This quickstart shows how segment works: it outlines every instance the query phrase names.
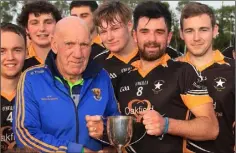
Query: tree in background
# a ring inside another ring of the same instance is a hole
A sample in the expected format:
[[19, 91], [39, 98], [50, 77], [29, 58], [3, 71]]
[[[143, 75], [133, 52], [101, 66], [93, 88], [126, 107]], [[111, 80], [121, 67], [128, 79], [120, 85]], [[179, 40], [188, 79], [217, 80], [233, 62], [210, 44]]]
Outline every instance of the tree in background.
[[69, 4], [71, 1], [70, 2], [66, 0], [58, 0], [54, 1], [51, 1], [53, 5], [55, 5], [61, 13], [62, 15], [62, 17], [69, 16], [70, 13], [69, 8]]
[[235, 36], [234, 37], [235, 31], [235, 16], [234, 12], [235, 10], [235, 6], [223, 6], [220, 8], [215, 10], [216, 18], [218, 22], [219, 30], [219, 36], [215, 39], [213, 47], [222, 51], [227, 47], [232, 45], [231, 41], [232, 42]]
[[14, 15], [17, 14], [17, 8], [16, 10], [17, 6], [16, 8], [17, 5], [17, 1], [2, 1], [0, 2], [1, 6], [1, 22], [12, 22], [13, 18]]

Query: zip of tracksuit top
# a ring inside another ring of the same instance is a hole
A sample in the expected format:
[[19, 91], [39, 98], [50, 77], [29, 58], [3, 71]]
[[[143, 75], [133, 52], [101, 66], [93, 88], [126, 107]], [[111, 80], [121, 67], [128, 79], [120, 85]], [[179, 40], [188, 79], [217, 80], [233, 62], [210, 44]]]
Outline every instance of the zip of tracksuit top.
[[[61, 144], [55, 145], [53, 142], [46, 145], [44, 144], [46, 143], [39, 140], [31, 139], [37, 142], [35, 143], [30, 141], [25, 137], [23, 133], [19, 133], [21, 129], [25, 130], [24, 125], [22, 129], [22, 125], [16, 122], [13, 122], [14, 133], [16, 136], [16, 140], [18, 147], [26, 146], [35, 147], [43, 152], [56, 151], [81, 152], [83, 147], [86, 147], [92, 150], [97, 151], [102, 149], [102, 145], [97, 141], [88, 136], [88, 133], [84, 119], [79, 120], [79, 114], [87, 115], [104, 115], [102, 116], [118, 115], [119, 113], [117, 105], [109, 76], [103, 69], [96, 67], [99, 65], [94, 64], [90, 61], [86, 69], [82, 75], [83, 80], [72, 85], [64, 79], [57, 69], [55, 62], [55, 55], [51, 50], [46, 60], [46, 66], [31, 68], [25, 72], [22, 78], [27, 77], [26, 75], [37, 73], [47, 73], [45, 77], [43, 77], [44, 81], [46, 77], [50, 74], [52, 76], [47, 79], [53, 79], [52, 84], [47, 88], [50, 88], [49, 91], [53, 90], [61, 91], [58, 100], [61, 96], [69, 100], [73, 105], [75, 112], [75, 124], [70, 122], [69, 121], [70, 125], [62, 125], [65, 126], [73, 126], [76, 131], [74, 134], [72, 129], [64, 134], [66, 135], [61, 135], [61, 132], [65, 132], [66, 128], [60, 129], [55, 129], [61, 131], [59, 135], [53, 137], [62, 139], [62, 136], [64, 140], [57, 142]], [[94, 85], [101, 88], [101, 93], [103, 96], [101, 101], [95, 98], [95, 93], [92, 92]], [[73, 98], [70, 96], [74, 93], [73, 88], [77, 88], [76, 94], [80, 93], [79, 100], [80, 104], [76, 107]], [[22, 107], [20, 101], [19, 101], [14, 110], [16, 114], [14, 114], [15, 120], [19, 118], [15, 115], [20, 113], [20, 108], [16, 107]], [[64, 115], [54, 120], [60, 120], [61, 118], [62, 123], [68, 122], [63, 120]], [[65, 116], [71, 115], [65, 107]], [[42, 115], [49, 108], [45, 107], [42, 111]], [[52, 109], [51, 112], [46, 112], [46, 114], [53, 114], [54, 109]], [[47, 87], [51, 80], [46, 82], [46, 88]], [[43, 103], [43, 107], [49, 104], [44, 104], [43, 101], [39, 104]], [[103, 93], [102, 94], [102, 90], [106, 90], [108, 91]], [[45, 83], [43, 82], [41, 86], [45, 86]], [[46, 94], [46, 90], [42, 95]], [[21, 101], [23, 99], [18, 96]], [[23, 137], [26, 141], [22, 141]], [[60, 123], [55, 122], [55, 123], [60, 125]], [[60, 103], [58, 106], [56, 105], [55, 107], [59, 107]], [[48, 68], [50, 71], [48, 74]], [[80, 127], [79, 124], [83, 124]], [[42, 77], [36, 80], [41, 79]], [[41, 85], [37, 85], [37, 87]], [[109, 86], [107, 90], [107, 86]], [[42, 124], [43, 127], [43, 123], [39, 123]], [[49, 130], [50, 132], [54, 132]], [[108, 84], [105, 83], [109, 82]], [[57, 115], [60, 116], [61, 114]], [[18, 117], [21, 118], [22, 116]], [[48, 121], [47, 119], [44, 120]], [[79, 139], [84, 138], [81, 140]], [[86, 101], [86, 103], [83, 102]], [[83, 107], [83, 109], [80, 108]], [[53, 119], [52, 122], [53, 125]]]

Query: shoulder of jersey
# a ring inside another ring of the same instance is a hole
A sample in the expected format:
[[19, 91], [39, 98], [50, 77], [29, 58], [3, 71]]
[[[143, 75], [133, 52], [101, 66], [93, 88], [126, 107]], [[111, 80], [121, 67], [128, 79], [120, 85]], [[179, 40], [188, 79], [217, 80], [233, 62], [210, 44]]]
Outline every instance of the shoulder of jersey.
[[34, 66], [31, 67], [26, 69], [24, 72], [25, 74], [30, 75], [38, 75], [44, 73], [45, 73], [46, 69], [47, 69], [47, 65], [43, 64], [42, 65], [38, 65]]
[[100, 53], [93, 57], [93, 59], [95, 59], [99, 58], [103, 56], [108, 56], [110, 52], [109, 50], [104, 50], [104, 51]]
[[228, 57], [224, 57], [224, 61], [229, 64], [226, 64], [233, 67], [235, 67], [235, 59], [232, 59]]

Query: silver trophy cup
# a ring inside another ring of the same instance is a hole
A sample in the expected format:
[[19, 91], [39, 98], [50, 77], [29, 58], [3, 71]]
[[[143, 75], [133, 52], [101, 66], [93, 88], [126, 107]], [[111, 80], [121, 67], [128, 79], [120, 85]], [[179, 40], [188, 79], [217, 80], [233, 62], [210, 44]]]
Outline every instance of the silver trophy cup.
[[134, 117], [130, 116], [109, 116], [107, 119], [107, 133], [110, 143], [107, 142], [99, 139], [98, 140], [102, 142], [113, 146], [117, 149], [118, 153], [122, 153], [122, 149], [124, 149], [124, 147], [129, 146], [141, 140], [146, 134], [146, 131], [143, 135], [143, 136], [134, 142], [130, 143], [131, 140], [133, 135], [133, 128], [135, 121]]
[[117, 148], [118, 152], [118, 153], [122, 153], [122, 147], [126, 147], [130, 142], [132, 138], [133, 132], [133, 125], [134, 121], [133, 117], [129, 116], [110, 116], [112, 117], [108, 117], [107, 124], [107, 130], [108, 138], [111, 144], [112, 145]]

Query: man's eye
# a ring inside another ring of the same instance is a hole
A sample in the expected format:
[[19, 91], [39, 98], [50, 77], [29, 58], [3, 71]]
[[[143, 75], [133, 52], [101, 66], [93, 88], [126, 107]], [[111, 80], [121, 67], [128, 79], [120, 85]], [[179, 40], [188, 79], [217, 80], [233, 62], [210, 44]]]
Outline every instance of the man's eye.
[[191, 33], [193, 31], [189, 30], [186, 30], [185, 33]]
[[201, 31], [208, 31], [208, 29], [201, 29]]
[[140, 31], [140, 33], [144, 34], [148, 33], [148, 31]]
[[5, 54], [5, 50], [1, 50], [1, 55]]
[[19, 52], [23, 51], [21, 50], [23, 49], [17, 49], [14, 51]]
[[106, 31], [101, 31], [98, 33], [102, 34], [106, 33]]
[[80, 46], [85, 48], [89, 47], [89, 44], [85, 43], [81, 43]]
[[65, 42], [66, 46], [70, 47], [74, 45], [74, 43], [72, 42], [66, 42], [66, 44]]
[[29, 24], [33, 25], [37, 25], [39, 23], [37, 22], [32, 22]]
[[49, 24], [53, 24], [53, 21], [48, 21], [45, 23]]

